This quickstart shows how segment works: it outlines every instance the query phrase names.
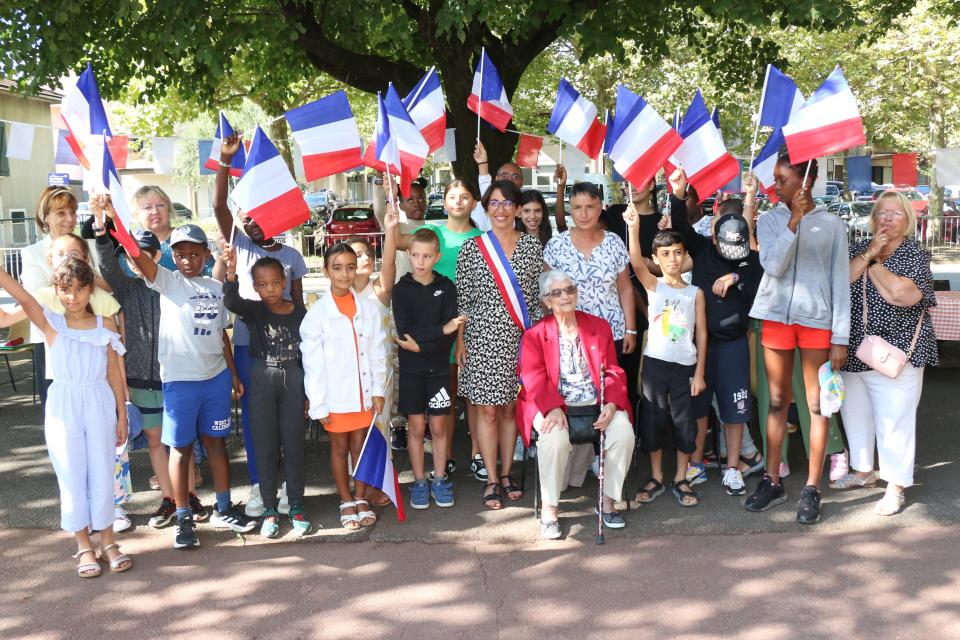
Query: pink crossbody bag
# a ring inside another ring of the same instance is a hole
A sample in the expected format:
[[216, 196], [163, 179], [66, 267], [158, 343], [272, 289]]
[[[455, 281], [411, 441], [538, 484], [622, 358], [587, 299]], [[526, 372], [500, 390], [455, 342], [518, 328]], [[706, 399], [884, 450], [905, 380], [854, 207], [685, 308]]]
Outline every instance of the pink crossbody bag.
[[868, 313], [866, 287], [867, 283], [867, 276], [865, 272], [862, 277], [864, 338], [856, 352], [856, 357], [874, 370], [892, 379], [896, 379], [903, 370], [913, 353], [918, 339], [925, 312], [925, 309], [920, 315], [909, 349], [906, 353], [877, 335], [871, 335], [867, 333], [868, 321]]

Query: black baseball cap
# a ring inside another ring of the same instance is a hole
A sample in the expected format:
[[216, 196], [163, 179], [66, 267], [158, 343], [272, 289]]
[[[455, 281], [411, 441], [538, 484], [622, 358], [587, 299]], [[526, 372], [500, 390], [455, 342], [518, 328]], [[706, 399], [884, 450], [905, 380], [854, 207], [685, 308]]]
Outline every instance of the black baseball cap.
[[[137, 242], [138, 246], [142, 249], [153, 252], [159, 252], [161, 249], [161, 243], [155, 234], [148, 230], [137, 230], [132, 235], [133, 239]], [[116, 254], [119, 256], [123, 251], [122, 245], [116, 248]]]
[[725, 214], [718, 219], [714, 227], [714, 233], [719, 254], [725, 259], [730, 261], [743, 260], [749, 255], [750, 245], [749, 227], [745, 219], [741, 216], [734, 214]]

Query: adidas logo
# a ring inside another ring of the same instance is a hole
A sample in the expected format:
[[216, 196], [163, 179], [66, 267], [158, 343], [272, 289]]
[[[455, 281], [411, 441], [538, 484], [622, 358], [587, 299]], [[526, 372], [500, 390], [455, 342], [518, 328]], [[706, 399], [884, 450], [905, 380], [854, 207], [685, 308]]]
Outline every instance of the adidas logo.
[[444, 386], [440, 389], [429, 401], [427, 406], [431, 409], [445, 409], [451, 407], [451, 400]]

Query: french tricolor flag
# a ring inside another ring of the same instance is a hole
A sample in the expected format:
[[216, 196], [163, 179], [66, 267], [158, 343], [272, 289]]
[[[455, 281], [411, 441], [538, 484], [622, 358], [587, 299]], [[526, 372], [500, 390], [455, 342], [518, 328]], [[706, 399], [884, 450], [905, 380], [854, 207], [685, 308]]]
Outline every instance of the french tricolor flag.
[[446, 119], [445, 100], [435, 67], [431, 68], [403, 100], [403, 105], [429, 146], [429, 154], [444, 146], [446, 132]]
[[232, 193], [232, 198], [243, 214], [255, 220], [267, 239], [307, 222], [309, 215], [309, 209], [285, 162], [274, 145], [258, 125], [254, 134], [248, 153], [242, 176]]
[[[102, 164], [101, 183], [103, 188], [110, 196], [116, 214], [113, 220], [115, 229], [111, 230], [111, 234], [124, 248], [131, 257], [137, 257], [140, 252], [139, 246], [128, 231], [132, 223], [132, 216], [125, 196], [110, 152], [108, 150], [102, 154]], [[106, 131], [101, 134], [101, 142], [105, 150], [107, 145]]]
[[103, 139], [110, 139], [112, 135], [105, 110], [90, 63], [79, 77], [77, 83], [66, 92], [60, 106], [60, 113], [68, 132], [66, 139], [82, 167], [99, 174], [101, 168], [95, 165], [102, 153]]
[[606, 126], [599, 122], [597, 109], [594, 104], [582, 97], [579, 92], [563, 77], [559, 85], [555, 104], [551, 117], [547, 125], [547, 131], [555, 135], [562, 141], [575, 146], [586, 154], [590, 159], [595, 159], [602, 149], [606, 132]]
[[[429, 153], [429, 146], [417, 126], [410, 117], [391, 82], [382, 103], [388, 124], [389, 139], [395, 144], [401, 170], [400, 179], [400, 189], [405, 198], [409, 196], [411, 181], [417, 177]], [[381, 142], [378, 135], [377, 143], [379, 150]], [[378, 159], [384, 159], [378, 152]]]
[[353, 474], [354, 479], [376, 488], [389, 497], [397, 509], [397, 519], [404, 522], [405, 518], [398, 477], [393, 464], [390, 450], [383, 435], [374, 423], [367, 430], [366, 438], [359, 457], [356, 462]]
[[753, 165], [753, 172], [771, 202], [775, 203], [780, 200], [776, 194], [774, 171], [780, 150], [784, 144], [783, 132], [778, 128], [772, 132], [767, 141], [754, 160]]
[[312, 181], [349, 170], [361, 165], [361, 141], [357, 126], [345, 91], [341, 91], [286, 112], [285, 116], [291, 128], [294, 139], [300, 149], [303, 160], [305, 180]]
[[468, 108], [503, 133], [513, 116], [513, 110], [509, 102], [505, 89], [491, 60], [483, 50], [474, 75], [471, 93], [467, 101]]
[[792, 165], [802, 163], [811, 159], [843, 151], [866, 143], [866, 136], [856, 100], [839, 66], [837, 66], [824, 82], [782, 128]]
[[768, 126], [774, 128], [767, 141], [755, 158], [752, 167], [754, 174], [765, 192], [774, 204], [778, 200], [775, 187], [774, 170], [779, 153], [785, 142], [781, 129], [804, 104], [804, 98], [794, 81], [772, 65], [768, 65], [761, 97], [759, 126]]
[[[214, 136], [209, 157], [204, 164], [204, 168], [215, 171], [219, 168], [222, 141], [227, 137], [233, 135], [235, 131], [228, 121], [223, 111], [219, 111], [218, 124]], [[246, 156], [244, 145], [241, 144], [239, 150], [232, 158], [229, 172], [230, 176], [239, 177], [242, 175], [246, 161]]]
[[684, 141], [669, 160], [671, 164], [683, 167], [689, 182], [694, 188], [702, 201], [713, 194], [740, 173], [740, 164], [727, 150], [720, 131], [708, 110], [700, 90], [697, 91], [677, 130]]
[[638, 95], [619, 84], [618, 88], [615, 119], [612, 120], [608, 138], [610, 159], [614, 162], [614, 169], [637, 189], [642, 188], [654, 177], [670, 156], [679, 148], [683, 141], [679, 134], [648, 104]]
[[[378, 93], [378, 109], [376, 125], [376, 136], [373, 146], [373, 153], [377, 162], [387, 171], [395, 175], [399, 175], [400, 157], [397, 141], [391, 131], [391, 125], [382, 95]], [[368, 152], [370, 147], [368, 144]]]

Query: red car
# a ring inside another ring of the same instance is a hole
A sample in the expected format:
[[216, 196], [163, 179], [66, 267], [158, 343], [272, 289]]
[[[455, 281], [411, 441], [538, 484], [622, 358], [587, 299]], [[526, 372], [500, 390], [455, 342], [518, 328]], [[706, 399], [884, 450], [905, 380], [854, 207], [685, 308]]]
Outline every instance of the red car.
[[381, 228], [374, 214], [372, 206], [366, 205], [350, 205], [340, 207], [335, 210], [325, 228], [325, 243], [327, 247], [346, 240], [352, 236], [363, 236], [378, 250], [381, 243]]
[[927, 198], [914, 188], [910, 187], [895, 187], [884, 190], [879, 190], [873, 193], [873, 201], [885, 191], [901, 192], [911, 201], [915, 214], [919, 217], [927, 215], [929, 206]]

